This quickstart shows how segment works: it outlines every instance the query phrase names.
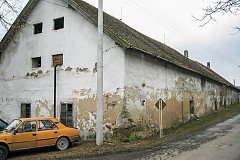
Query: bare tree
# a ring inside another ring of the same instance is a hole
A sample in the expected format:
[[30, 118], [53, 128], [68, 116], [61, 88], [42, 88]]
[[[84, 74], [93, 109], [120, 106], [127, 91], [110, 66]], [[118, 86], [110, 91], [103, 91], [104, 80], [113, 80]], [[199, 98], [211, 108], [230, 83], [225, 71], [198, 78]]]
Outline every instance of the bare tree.
[[[204, 15], [200, 18], [198, 18], [194, 17], [195, 20], [203, 22], [203, 23], [201, 26], [207, 25], [206, 24], [213, 20], [214, 21], [216, 21], [216, 19], [214, 18], [217, 13], [224, 13], [222, 14], [230, 13], [235, 15], [239, 15], [240, 13], [240, 0], [218, 0], [217, 2], [213, 2], [212, 5], [209, 6], [203, 9], [204, 13]], [[238, 26], [232, 27], [235, 29], [239, 32], [240, 32], [240, 27]]]
[[22, 5], [24, 1], [27, 1], [25, 0], [0, 0], [0, 27], [2, 27], [6, 29], [8, 29], [11, 25], [21, 9], [22, 9]]

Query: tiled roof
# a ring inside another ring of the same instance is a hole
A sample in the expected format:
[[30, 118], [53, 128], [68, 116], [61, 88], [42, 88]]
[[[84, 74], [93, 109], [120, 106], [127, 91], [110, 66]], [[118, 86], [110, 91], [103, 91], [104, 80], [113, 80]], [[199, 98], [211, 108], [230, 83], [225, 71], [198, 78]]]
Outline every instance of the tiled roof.
[[[121, 21], [117, 19], [106, 13], [104, 13], [104, 32], [107, 34], [123, 47], [128, 50], [129, 48], [139, 50], [156, 57], [176, 65], [180, 67], [194, 72], [208, 78], [226, 85], [234, 87], [234, 86], [211, 69], [206, 67], [200, 63], [192, 60], [184, 56], [180, 53], [172, 48], [141, 33], [132, 28]], [[77, 10], [93, 23], [97, 26], [97, 8], [96, 8], [82, 0], [64, 0], [73, 6]]]
[[[125, 24], [121, 21], [117, 19], [106, 13], [104, 13], [104, 32], [108, 35], [121, 46], [125, 49], [133, 49], [138, 50], [145, 53], [161, 59], [185, 69], [196, 73], [200, 75], [226, 85], [237, 88], [234, 86], [215, 72], [199, 63], [200, 62], [193, 61], [183, 55], [170, 47], [147, 36], [139, 32]], [[17, 30], [18, 26], [20, 26], [34, 7], [39, 0], [30, 0], [19, 16], [14, 23], [0, 43], [0, 52], [2, 52], [5, 48], [8, 43]], [[95, 25], [97, 25], [97, 8], [81, 0], [63, 0], [77, 10], [79, 13], [90, 21]]]

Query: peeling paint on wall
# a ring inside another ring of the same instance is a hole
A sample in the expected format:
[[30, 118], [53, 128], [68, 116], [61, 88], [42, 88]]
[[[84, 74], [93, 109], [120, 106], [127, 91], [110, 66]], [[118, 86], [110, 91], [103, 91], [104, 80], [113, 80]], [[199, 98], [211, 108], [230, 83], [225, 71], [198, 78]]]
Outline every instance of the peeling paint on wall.
[[[53, 6], [40, 1], [28, 19], [29, 25], [41, 20], [44, 24], [48, 25], [49, 21], [57, 17], [63, 13], [68, 17], [68, 23], [73, 25], [67, 25], [61, 31], [55, 32], [46, 28], [45, 32], [37, 38], [29, 27], [23, 26], [17, 34], [13, 37], [14, 39], [2, 54], [2, 60], [0, 66], [0, 102], [0, 115], [9, 122], [14, 118], [20, 117], [20, 107], [22, 102], [31, 102], [32, 116], [53, 116], [53, 78], [52, 53], [63, 53], [65, 63], [57, 68], [57, 118], [60, 119], [61, 107], [61, 102], [70, 102], [73, 107], [73, 120], [74, 126], [80, 129], [83, 137], [87, 138], [95, 135], [96, 125], [96, 83], [97, 76], [96, 51], [95, 47], [97, 36], [97, 28], [88, 21], [73, 10], [70, 11], [63, 7], [58, 6], [54, 6], [54, 12], [51, 12]], [[113, 40], [104, 34], [104, 48], [111, 48], [104, 57], [104, 132], [108, 132], [113, 133], [113, 130], [122, 126], [140, 125], [144, 130], [157, 130], [159, 125], [159, 111], [154, 105], [161, 97], [167, 105], [163, 111], [163, 123], [165, 128], [176, 126], [180, 123], [188, 121], [192, 117], [205, 115], [219, 109], [225, 108], [233, 104], [239, 103], [239, 96], [237, 91], [211, 80], [158, 59], [148, 56], [141, 52], [130, 50], [125, 50], [120, 47], [111, 47], [116, 45]], [[41, 55], [43, 65], [39, 68], [32, 68], [31, 57], [37, 57]], [[190, 102], [193, 108], [191, 111], [195, 113], [190, 113]], [[49, 37], [43, 41], [42, 38], [47, 35]], [[62, 1], [60, 3], [66, 4]]]
[[36, 100], [35, 103], [34, 107], [35, 105], [36, 107], [35, 106], [34, 116], [37, 117], [41, 117], [48, 116], [53, 117], [53, 108], [51, 105], [50, 107], [47, 100], [43, 101], [39, 100]]

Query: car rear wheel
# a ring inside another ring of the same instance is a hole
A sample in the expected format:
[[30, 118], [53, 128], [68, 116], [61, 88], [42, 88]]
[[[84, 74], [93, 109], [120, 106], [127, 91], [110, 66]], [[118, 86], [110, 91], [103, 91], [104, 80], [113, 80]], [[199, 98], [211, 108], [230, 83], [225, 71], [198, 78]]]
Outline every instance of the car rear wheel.
[[1, 145], [0, 146], [0, 160], [4, 160], [7, 159], [8, 153], [8, 151], [6, 147]]
[[56, 144], [57, 149], [61, 151], [67, 149], [68, 148], [70, 143], [68, 139], [66, 137], [63, 137], [59, 138]]

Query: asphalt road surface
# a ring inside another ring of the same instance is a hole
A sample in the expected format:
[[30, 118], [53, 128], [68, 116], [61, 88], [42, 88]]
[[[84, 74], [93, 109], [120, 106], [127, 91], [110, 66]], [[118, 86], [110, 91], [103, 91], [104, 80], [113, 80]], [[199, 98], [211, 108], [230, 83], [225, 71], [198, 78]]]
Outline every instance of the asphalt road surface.
[[196, 134], [187, 136], [186, 138], [179, 141], [163, 144], [154, 148], [142, 151], [129, 153], [124, 153], [91, 158], [85, 159], [86, 160], [147, 160], [240, 160], [240, 115], [232, 118], [224, 122], [207, 129]]

